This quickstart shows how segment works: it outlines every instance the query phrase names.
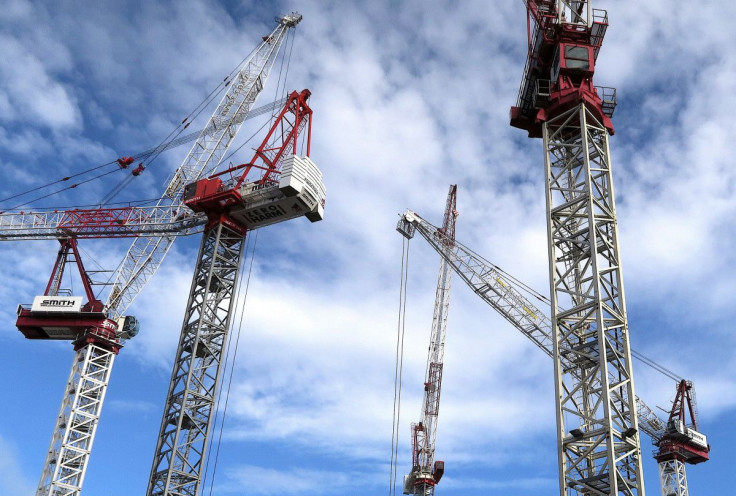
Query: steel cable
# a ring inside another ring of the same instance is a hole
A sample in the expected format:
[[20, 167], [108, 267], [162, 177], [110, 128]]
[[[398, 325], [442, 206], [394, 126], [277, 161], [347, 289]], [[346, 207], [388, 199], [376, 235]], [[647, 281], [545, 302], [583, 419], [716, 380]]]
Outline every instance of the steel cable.
[[406, 301], [408, 276], [409, 256], [409, 240], [403, 237], [402, 244], [401, 275], [400, 280], [399, 303], [399, 313], [397, 329], [394, 388], [391, 458], [390, 469], [389, 496], [396, 495], [396, 487], [398, 460], [399, 434], [401, 398], [401, 393], [403, 370], [404, 339], [405, 333]]

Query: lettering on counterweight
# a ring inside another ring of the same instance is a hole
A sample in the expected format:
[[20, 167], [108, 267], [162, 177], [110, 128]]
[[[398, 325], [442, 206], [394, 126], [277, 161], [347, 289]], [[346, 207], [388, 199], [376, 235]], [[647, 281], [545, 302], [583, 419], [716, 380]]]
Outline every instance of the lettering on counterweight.
[[250, 211], [246, 213], [249, 221], [253, 223], [263, 222], [267, 220], [275, 218], [284, 216], [286, 213], [282, 207], [278, 205], [272, 205], [267, 207], [263, 207]]
[[46, 306], [67, 307], [71, 307], [75, 305], [75, 302], [72, 300], [42, 300], [41, 302], [41, 306]]

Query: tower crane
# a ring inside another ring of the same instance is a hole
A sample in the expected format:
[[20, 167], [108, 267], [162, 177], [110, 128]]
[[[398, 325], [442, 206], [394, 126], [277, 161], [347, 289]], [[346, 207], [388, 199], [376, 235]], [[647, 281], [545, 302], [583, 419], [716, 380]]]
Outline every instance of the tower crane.
[[555, 376], [559, 486], [560, 496], [606, 495], [644, 496], [639, 433], [623, 281], [619, 252], [619, 241], [608, 138], [614, 131], [611, 119], [615, 106], [615, 89], [593, 87], [595, 65], [608, 25], [607, 11], [593, 9], [589, 0], [524, 0], [527, 11], [528, 54], [516, 106], [511, 108], [510, 124], [543, 139], [546, 181], [546, 202]]
[[[79, 209], [57, 212], [7, 212], [0, 214], [0, 240], [39, 239], [59, 239], [62, 246], [44, 296], [36, 299], [33, 306], [19, 306], [17, 326], [27, 338], [73, 340], [76, 354], [36, 495], [76, 495], [80, 494], [115, 355], [125, 340], [137, 333], [137, 320], [120, 317], [158, 267], [175, 237], [190, 234], [201, 228], [204, 232], [187, 313], [175, 367], [160, 439], [167, 439], [157, 447], [149, 494], [197, 494], [213, 403], [218, 385], [222, 344], [225, 337], [245, 231], [303, 215], [314, 221], [322, 219], [325, 194], [320, 171], [308, 157], [311, 134], [311, 110], [307, 103], [310, 91], [292, 92], [251, 162], [214, 173], [264, 85], [289, 30], [301, 22], [301, 15], [294, 13], [277, 18], [277, 27], [259, 44], [228, 84], [228, 89], [182, 165], [175, 172], [158, 204], [150, 207]], [[104, 306], [95, 296], [76, 247], [76, 238], [134, 237]], [[89, 301], [82, 307], [80, 297], [58, 296], [59, 283], [70, 252], [77, 263]], [[306, 129], [306, 157], [297, 156], [297, 144], [302, 130]], [[175, 435], [169, 440], [168, 421], [173, 421]], [[261, 173], [258, 179], [247, 178], [250, 173]]]
[[[447, 261], [449, 254], [440, 258], [440, 265], [424, 386], [424, 395], [420, 422], [411, 424], [412, 456], [412, 468], [409, 474], [404, 477], [403, 493], [422, 496], [432, 496], [436, 485], [444, 473], [444, 461], [434, 461], [442, 379], [447, 322], [452, 273]], [[444, 236], [441, 243], [446, 251], [451, 251], [455, 236], [455, 224], [457, 215], [456, 204], [456, 185], [451, 185], [448, 194], [443, 223], [441, 230]]]
[[[525, 285], [453, 238], [448, 239], [443, 231], [428, 222], [411, 210], [407, 210], [400, 218], [397, 229], [404, 237], [411, 238], [418, 232], [474, 292], [545, 353], [554, 358], [554, 339], [551, 320], [546, 316], [551, 312], [549, 299], [532, 291]], [[668, 420], [664, 421], [640, 398], [636, 397], [636, 414], [640, 428], [649, 435], [656, 448], [654, 456], [658, 463], [662, 496], [684, 496], [688, 494], [684, 463], [697, 464], [708, 460], [710, 448], [704, 435], [697, 431], [695, 399], [691, 382], [680, 379], [677, 386], [677, 394]], [[570, 355], [564, 355], [562, 359], [566, 367], [575, 368]], [[524, 295], [530, 293], [545, 306], [541, 309]], [[632, 349], [634, 356], [639, 355]]]

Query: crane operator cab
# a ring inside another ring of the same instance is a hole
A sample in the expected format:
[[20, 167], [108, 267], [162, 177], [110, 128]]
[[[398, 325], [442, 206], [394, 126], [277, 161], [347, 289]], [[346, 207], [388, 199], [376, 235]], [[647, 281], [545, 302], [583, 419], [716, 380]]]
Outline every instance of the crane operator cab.
[[132, 316], [124, 316], [119, 318], [117, 322], [118, 326], [118, 336], [122, 339], [130, 339], [134, 337], [139, 333], [140, 329], [140, 323], [136, 317]]

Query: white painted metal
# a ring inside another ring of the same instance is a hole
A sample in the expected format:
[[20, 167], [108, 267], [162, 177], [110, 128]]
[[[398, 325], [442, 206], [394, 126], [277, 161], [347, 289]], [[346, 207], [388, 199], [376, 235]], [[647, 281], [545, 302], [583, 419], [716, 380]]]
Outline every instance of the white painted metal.
[[[157, 206], [168, 206], [172, 215], [176, 215], [183, 206], [181, 196], [186, 185], [215, 172], [255, 100], [263, 88], [289, 29], [295, 27], [303, 17], [295, 13], [281, 17], [276, 28], [264, 40], [247, 60], [229, 85], [229, 89], [217, 107], [205, 129], [217, 129], [211, 133], [201, 133], [184, 161], [168, 184], [164, 194]], [[133, 242], [118, 270], [106, 306], [114, 319], [122, 315], [160, 265], [174, 240], [170, 234], [157, 237], [139, 238]]]
[[36, 496], [78, 496], [81, 491], [89, 458], [115, 357], [115, 353], [109, 349], [93, 344], [87, 344], [76, 352], [52, 438]]
[[619, 248], [607, 129], [587, 110], [585, 103], [580, 105], [545, 122], [543, 133], [545, 155], [546, 187], [554, 362], [558, 436], [558, 457], [561, 495], [603, 495], [644, 496], [640, 444]]
[[242, 252], [245, 244], [245, 236], [222, 223], [204, 233], [196, 266], [161, 425], [148, 487], [146, 494], [150, 496], [197, 495], [203, 474], [209, 433], [212, 424], [217, 391], [221, 372], [221, 362], [224, 357], [223, 350], [227, 340]]
[[96, 237], [161, 236], [163, 232], [168, 236], [178, 236], [191, 234], [206, 222], [206, 216], [195, 213], [185, 207], [168, 205], [167, 206], [134, 207], [115, 209], [114, 215], [110, 215], [108, 219], [102, 219], [92, 210], [86, 210], [22, 212], [9, 212], [0, 214], [0, 240], [10, 240], [25, 239], [29, 240], [54, 239], [73, 236], [77, 238]]
[[[553, 335], [551, 322], [548, 316], [550, 310], [547, 302], [540, 300], [544, 304], [541, 308], [526, 297], [520, 283], [502, 273], [496, 266], [456, 240], [454, 241], [452, 250], [446, 250], [443, 235], [438, 228], [425, 220], [413, 211], [407, 210], [402, 216], [403, 225], [400, 230], [406, 237], [412, 237], [415, 231], [420, 233], [428, 242], [479, 297], [493, 308], [545, 353], [553, 358]], [[653, 410], [640, 398], [636, 397], [637, 416], [640, 428], [650, 436], [654, 445], [658, 444], [665, 432], [666, 422], [655, 414]]]
[[665, 461], [658, 463], [660, 480], [661, 496], [689, 496], [685, 467], [685, 463], [677, 459]]
[[[412, 433], [415, 445], [416, 459], [410, 473], [404, 477], [403, 493], [418, 496], [433, 496], [435, 491], [434, 474], [434, 466], [438, 416], [440, 402], [447, 323], [451, 290], [452, 274], [451, 268], [447, 260], [453, 251], [456, 216], [456, 186], [452, 185], [449, 190], [443, 227], [437, 231], [444, 234], [438, 245], [441, 255], [433, 317], [425, 376], [425, 392], [423, 400], [420, 424], [412, 424]], [[407, 237], [411, 238], [406, 229], [400, 220], [398, 230]]]

